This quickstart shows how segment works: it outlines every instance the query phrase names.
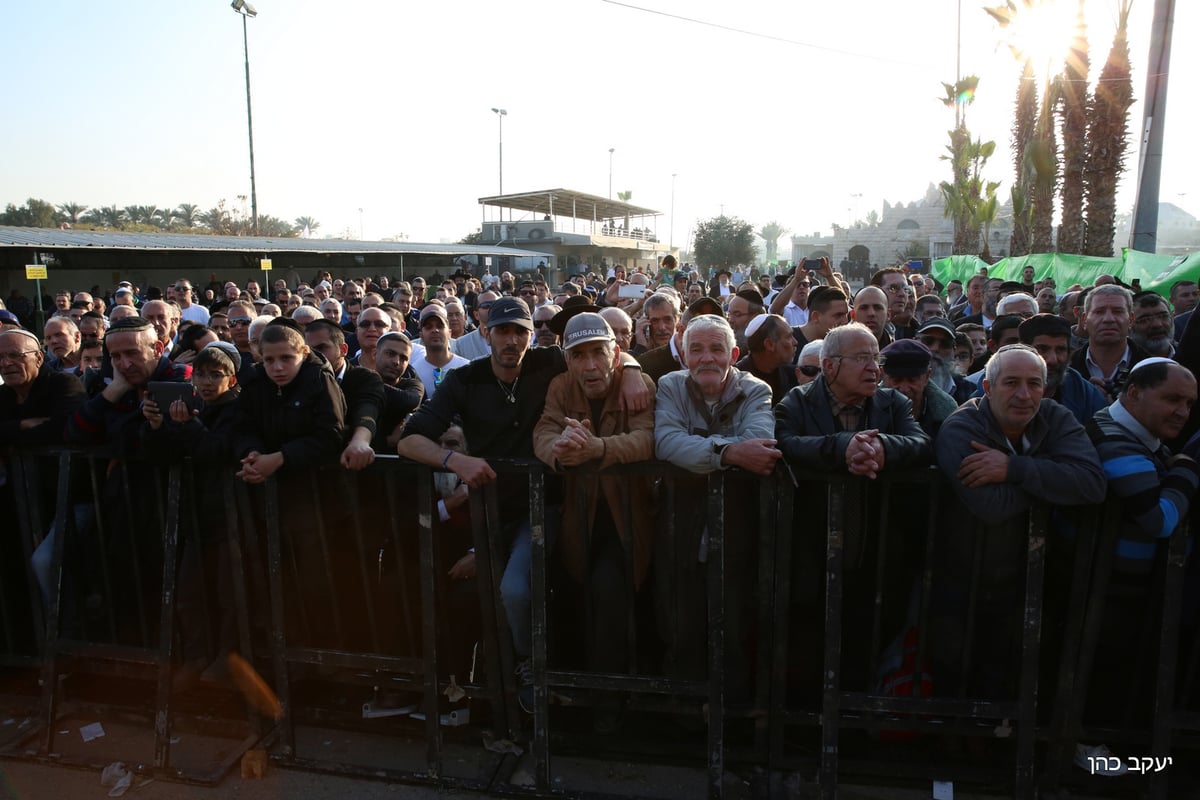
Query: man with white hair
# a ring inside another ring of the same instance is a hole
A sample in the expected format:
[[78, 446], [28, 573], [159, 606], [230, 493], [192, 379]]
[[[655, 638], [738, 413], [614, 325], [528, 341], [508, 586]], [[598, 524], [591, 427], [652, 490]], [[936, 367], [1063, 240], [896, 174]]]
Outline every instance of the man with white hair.
[[291, 315], [291, 319], [296, 322], [302, 329], [306, 329], [309, 324], [315, 321], [323, 318], [320, 310], [312, 306], [304, 305], [294, 310]]
[[795, 366], [797, 385], [802, 386], [812, 382], [820, 375], [820, 355], [823, 344], [823, 338], [808, 342], [800, 351]]
[[[710, 313], [694, 317], [683, 332], [682, 348], [686, 369], [667, 373], [659, 379], [654, 433], [657, 457], [698, 475], [738, 467], [755, 476], [770, 476], [781, 454], [776, 446], [769, 385], [733, 366], [738, 354], [732, 327], [724, 318]], [[667, 649], [668, 674], [692, 673], [703, 664], [705, 618], [703, 605], [707, 552], [706, 481], [679, 481], [676, 494], [676, 551], [657, 554], [654, 561], [678, 565], [669, 579], [664, 576], [658, 588], [661, 632]], [[742, 588], [755, 585], [752, 553], [756, 552], [757, 514], [726, 514], [724, 529], [724, 550], [726, 561], [727, 684], [735, 691], [744, 692], [750, 685], [745, 639], [751, 605]], [[725, 479], [725, 498], [729, 508], [757, 508], [757, 482], [738, 477]]]
[[1020, 292], [1006, 295], [997, 302], [997, 316], [1015, 314], [1027, 319], [1038, 312], [1038, 304], [1036, 299], [1031, 295]]
[[341, 303], [336, 298], [330, 297], [321, 302], [319, 309], [323, 318], [336, 324], [340, 324], [343, 311]]
[[50, 357], [47, 361], [49, 368], [55, 371], [64, 372], [72, 370], [79, 366], [81, 354], [81, 334], [77, 325], [67, 316], [55, 316], [47, 320], [44, 326], [44, 332], [46, 347]]
[[851, 323], [830, 330], [824, 338], [821, 353], [821, 374], [815, 381], [791, 390], [775, 409], [775, 432], [784, 458], [801, 468], [843, 471], [860, 476], [875, 477], [886, 468], [891, 470], [918, 465], [930, 458], [930, 441], [912, 416], [910, 401], [896, 390], [880, 387], [880, 353], [874, 333], [861, 324]]

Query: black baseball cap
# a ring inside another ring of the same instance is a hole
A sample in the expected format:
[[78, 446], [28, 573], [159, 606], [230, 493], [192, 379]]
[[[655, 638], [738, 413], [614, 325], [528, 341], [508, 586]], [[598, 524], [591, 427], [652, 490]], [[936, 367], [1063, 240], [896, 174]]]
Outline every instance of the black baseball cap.
[[528, 307], [520, 298], [508, 297], [503, 297], [493, 302], [488, 315], [488, 329], [507, 324], [514, 324], [533, 332], [533, 325], [531, 315]]

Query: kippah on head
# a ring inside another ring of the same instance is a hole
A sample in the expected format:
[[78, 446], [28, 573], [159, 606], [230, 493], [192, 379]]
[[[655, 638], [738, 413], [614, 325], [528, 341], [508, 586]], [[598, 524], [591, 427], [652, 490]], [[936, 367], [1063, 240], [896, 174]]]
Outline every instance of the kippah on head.
[[265, 327], [270, 327], [274, 326], [279, 327], [286, 327], [296, 331], [297, 332], [303, 334], [304, 330], [297, 322], [287, 317], [280, 316], [272, 319]]
[[1070, 323], [1065, 319], [1057, 315], [1046, 313], [1039, 313], [1022, 322], [1019, 326], [1019, 335], [1023, 343], [1030, 343], [1038, 336], [1064, 336], [1069, 338], [1071, 333]]
[[1130, 375], [1144, 367], [1151, 366], [1155, 364], [1177, 364], [1178, 362], [1173, 359], [1164, 357], [1150, 357], [1142, 360], [1135, 364], [1130, 370]]
[[395, 341], [405, 343], [411, 350], [412, 346], [412, 341], [403, 333], [395, 331], [390, 331], [383, 334], [377, 341], [376, 348], [382, 347], [385, 343]]
[[[219, 354], [218, 357], [224, 357], [232, 368], [235, 375], [241, 370], [241, 355], [232, 343], [221, 341], [217, 341], [208, 343], [201, 351], [201, 356], [207, 351], [213, 351], [213, 354]], [[199, 354], [196, 359], [199, 361]]]
[[135, 332], [153, 328], [152, 322], [140, 316], [133, 316], [131, 317], [124, 317], [112, 323], [105, 333], [106, 337], [115, 333], [128, 332]]
[[6, 329], [0, 330], [0, 336], [10, 334], [17, 334], [27, 337], [32, 340], [35, 346], [40, 349], [41, 343], [38, 337], [34, 333], [23, 328], [10, 328]]

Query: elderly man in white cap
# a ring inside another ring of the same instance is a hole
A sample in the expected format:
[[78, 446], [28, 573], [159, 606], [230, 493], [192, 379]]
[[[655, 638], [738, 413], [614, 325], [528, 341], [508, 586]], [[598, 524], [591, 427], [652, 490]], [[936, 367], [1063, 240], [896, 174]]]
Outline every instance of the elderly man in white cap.
[[[655, 503], [650, 483], [644, 478], [615, 475], [600, 477], [574, 468], [585, 465], [602, 468], [618, 464], [650, 460], [653, 456], [654, 407], [629, 413], [620, 402], [621, 355], [610, 326], [598, 313], [584, 312], [568, 319], [562, 341], [568, 371], [555, 377], [549, 387], [545, 407], [534, 433], [535, 454], [549, 466], [565, 472], [565, 497], [571, 499], [563, 505], [560, 541], [562, 560], [572, 578], [592, 594], [591, 615], [584, 623], [588, 669], [605, 673], [621, 673], [631, 668], [626, 627], [629, 613], [625, 563], [631, 558], [633, 586], [642, 587], [651, 558], [655, 518]], [[619, 718], [619, 703], [602, 704], [595, 718], [597, 732], [614, 732]], [[643, 374], [642, 379], [648, 391], [653, 391], [653, 382]]]

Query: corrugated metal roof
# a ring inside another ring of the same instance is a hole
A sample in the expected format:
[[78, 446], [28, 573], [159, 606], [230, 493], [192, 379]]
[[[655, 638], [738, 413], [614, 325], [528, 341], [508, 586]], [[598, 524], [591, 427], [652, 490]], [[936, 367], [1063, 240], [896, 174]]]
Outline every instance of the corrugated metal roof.
[[565, 216], [580, 219], [595, 220], [623, 218], [627, 216], [658, 216], [662, 212], [624, 202], [572, 190], [557, 188], [530, 192], [483, 197], [478, 199], [479, 204], [525, 211], [543, 215]]
[[322, 254], [373, 253], [397, 253], [431, 255], [497, 255], [547, 257], [544, 252], [491, 245], [443, 244], [404, 242], [381, 242], [273, 237], [246, 237], [186, 234], [29, 228], [0, 226], [0, 248], [9, 247], [56, 249], [71, 248], [138, 250], [221, 251], [255, 253], [276, 253], [297, 252]]

